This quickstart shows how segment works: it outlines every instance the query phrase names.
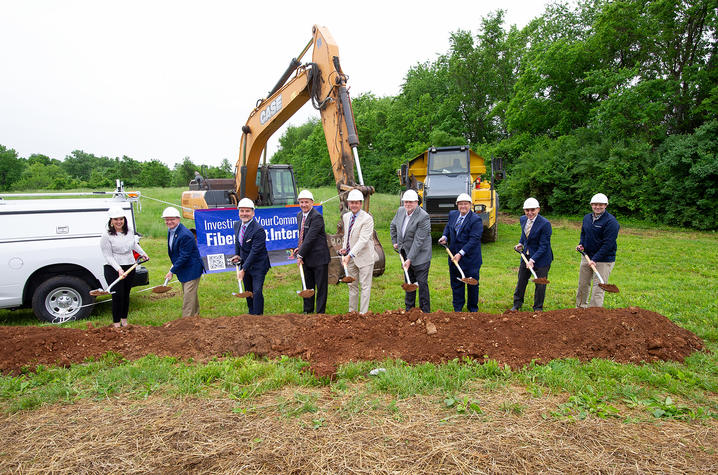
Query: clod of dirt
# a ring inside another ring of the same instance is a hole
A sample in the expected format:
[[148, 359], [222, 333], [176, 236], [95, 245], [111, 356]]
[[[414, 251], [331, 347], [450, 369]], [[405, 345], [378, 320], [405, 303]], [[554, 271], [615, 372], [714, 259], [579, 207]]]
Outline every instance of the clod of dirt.
[[432, 335], [437, 333], [437, 329], [435, 325], [430, 321], [427, 320], [426, 323], [426, 331], [427, 335]]
[[[557, 358], [575, 358], [585, 361], [595, 358], [608, 358], [621, 363], [636, 363], [663, 360], [681, 361], [689, 355], [704, 348], [703, 342], [694, 334], [676, 325], [660, 314], [636, 307], [626, 309], [569, 309], [544, 312], [536, 319], [533, 312], [510, 312], [502, 315], [474, 313], [422, 313], [419, 309], [390, 311], [382, 313], [329, 315], [243, 315], [210, 319], [196, 317], [182, 318], [158, 327], [134, 325], [121, 329], [109, 327], [77, 329], [54, 327], [0, 326], [0, 372], [15, 373], [38, 365], [82, 363], [88, 357], [98, 358], [110, 350], [132, 360], [150, 354], [194, 359], [201, 362], [225, 355], [241, 356], [250, 353], [271, 358], [284, 355], [307, 359], [316, 374], [331, 376], [339, 365], [353, 361], [380, 361], [386, 358], [400, 359], [411, 364], [426, 362], [439, 363], [466, 356], [483, 362], [486, 357], [517, 369], [533, 361], [544, 363]], [[433, 321], [441, 321], [442, 332], [429, 333]]]

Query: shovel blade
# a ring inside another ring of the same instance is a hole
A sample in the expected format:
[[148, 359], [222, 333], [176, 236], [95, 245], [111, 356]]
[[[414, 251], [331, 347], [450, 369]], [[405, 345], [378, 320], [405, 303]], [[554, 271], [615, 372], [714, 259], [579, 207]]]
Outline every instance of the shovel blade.
[[348, 283], [354, 282], [355, 280], [356, 279], [350, 276], [346, 276], [341, 279], [341, 282]]
[[607, 292], [614, 293], [618, 293], [620, 292], [617, 286], [613, 284], [599, 283], [598, 286], [602, 289]]
[[414, 291], [418, 289], [418, 285], [413, 283], [403, 283], [402, 286], [403, 290], [407, 291], [405, 292], [410, 292]]
[[173, 289], [171, 288], [173, 287], [160, 285], [160, 286], [153, 287], [151, 291], [156, 294], [165, 293]]
[[92, 290], [88, 293], [92, 296], [108, 295], [111, 293], [102, 289], [94, 289], [96, 290]]
[[536, 284], [548, 284], [549, 282], [546, 278], [540, 277], [542, 278], [538, 278], [531, 280]]
[[463, 278], [456, 278], [466, 284], [471, 285], [473, 286], [478, 285], [478, 280], [472, 277], [467, 277]]
[[231, 292], [234, 297], [243, 298], [249, 298], [253, 296], [253, 292], [246, 291], [244, 292], [239, 293], [235, 292]]
[[300, 297], [305, 298], [309, 298], [314, 296], [315, 291], [312, 289], [305, 289], [307, 290], [297, 291], [297, 292]]

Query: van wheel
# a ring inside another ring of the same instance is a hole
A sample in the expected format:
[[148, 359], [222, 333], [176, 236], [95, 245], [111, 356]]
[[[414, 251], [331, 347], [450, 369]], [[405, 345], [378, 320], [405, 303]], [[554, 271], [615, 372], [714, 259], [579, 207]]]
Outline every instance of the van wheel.
[[493, 226], [492, 226], [486, 230], [484, 232], [482, 236], [482, 242], [486, 243], [491, 242], [495, 242], [497, 241], [498, 233], [498, 226], [496, 221]]
[[34, 292], [32, 300], [32, 308], [39, 320], [57, 324], [88, 317], [92, 310], [92, 306], [82, 307], [95, 300], [89, 293], [90, 289], [88, 284], [80, 278], [72, 276], [55, 276], [41, 283]]

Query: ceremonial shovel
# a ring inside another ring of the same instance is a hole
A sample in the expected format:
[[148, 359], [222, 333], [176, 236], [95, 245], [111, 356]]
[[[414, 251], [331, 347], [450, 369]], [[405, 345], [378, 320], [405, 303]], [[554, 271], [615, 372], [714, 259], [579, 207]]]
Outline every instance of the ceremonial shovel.
[[615, 285], [606, 283], [596, 269], [595, 265], [591, 264], [591, 260], [585, 253], [585, 252], [577, 249], [578, 252], [583, 255], [589, 264], [597, 278], [598, 278], [599, 282], [598, 286], [607, 292], [615, 293], [619, 293], [619, 288]]
[[235, 265], [236, 269], [237, 278], [238, 284], [238, 288], [239, 292], [238, 293], [232, 292], [232, 295], [239, 298], [249, 298], [253, 296], [253, 292], [247, 291], [245, 291], [243, 287], [243, 282], [241, 278], [240, 280], [239, 274], [240, 270], [238, 265]]
[[402, 284], [402, 288], [407, 292], [411, 292], [416, 290], [418, 288], [418, 284], [416, 283], [410, 283], [410, 279], [408, 273], [408, 271], [404, 268], [404, 264], [405, 262], [403, 258], [403, 257], [399, 251], [396, 251], [400, 253], [399, 254], [403, 271], [404, 271], [406, 282]]
[[303, 290], [297, 292], [298, 295], [303, 298], [308, 298], [313, 297], [315, 292], [314, 289], [307, 289], [306, 286], [303, 268], [303, 266], [300, 262], [299, 267], [302, 284], [302, 288]]
[[449, 256], [452, 262], [457, 268], [461, 274], [461, 278], [456, 277], [458, 281], [459, 280], [469, 285], [478, 285], [478, 280], [472, 277], [466, 277], [463, 271], [458, 263], [454, 260], [454, 256], [446, 245], [443, 245]]
[[350, 276], [348, 272], [347, 265], [345, 264], [344, 263], [342, 258], [342, 265], [344, 269], [345, 273], [345, 277], [341, 278], [341, 282], [348, 283], [354, 282], [355, 278]]
[[109, 295], [112, 287], [117, 284], [120, 280], [124, 279], [132, 270], [140, 264], [148, 261], [150, 259], [138, 259], [130, 268], [125, 271], [121, 277], [119, 277], [109, 285], [107, 289], [98, 289], [92, 290], [88, 293], [92, 296]]
[[157, 294], [161, 293], [165, 293], [172, 289], [172, 287], [168, 286], [169, 279], [167, 278], [166, 277], [163, 284], [158, 286], [152, 287], [151, 290], [153, 293], [157, 293]]
[[528, 267], [529, 262], [524, 253], [515, 248], [513, 249], [520, 254], [527, 267], [530, 271], [534, 278], [532, 281], [537, 284], [548, 284], [549, 282], [546, 278], [542, 277], [540, 278], [538, 277], [533, 269]]

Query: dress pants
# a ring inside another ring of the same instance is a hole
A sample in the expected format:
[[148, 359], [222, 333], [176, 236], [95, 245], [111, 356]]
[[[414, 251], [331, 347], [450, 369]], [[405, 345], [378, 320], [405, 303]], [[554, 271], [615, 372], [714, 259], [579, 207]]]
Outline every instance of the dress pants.
[[[462, 311], [465, 303], [469, 312], [478, 312], [479, 285], [469, 285], [459, 280], [461, 277], [460, 273], [454, 264], [449, 262], [450, 285], [452, 290], [452, 303], [454, 311], [458, 312]], [[464, 270], [467, 277], [473, 277], [479, 280], [479, 268], [474, 272], [468, 273]]]
[[198, 288], [201, 278], [201, 276], [196, 279], [182, 283], [183, 300], [182, 309], [182, 317], [194, 316], [199, 314]]
[[[425, 313], [430, 313], [430, 298], [428, 282], [428, 276], [431, 260], [425, 263], [417, 266], [412, 264], [409, 267], [408, 272], [411, 283], [418, 282], [419, 302], [420, 309]], [[416, 301], [416, 291], [414, 291], [405, 293], [405, 309], [408, 310], [415, 307]]]
[[[127, 319], [128, 314], [131, 286], [135, 273], [134, 268], [125, 278], [119, 281], [110, 289], [112, 293], [112, 314], [114, 323], [120, 323], [121, 319]], [[107, 282], [108, 286], [117, 279], [119, 275], [116, 269], [109, 265], [105, 265], [103, 269], [105, 278]], [[123, 271], [127, 271], [132, 265], [121, 265]]]
[[[522, 258], [518, 272], [518, 279], [513, 298], [513, 307], [519, 309], [520, 309], [524, 301], [525, 292], [529, 279], [533, 277], [530, 271], [526, 266]], [[543, 311], [543, 307], [546, 290], [546, 284], [535, 284], [535, 288], [533, 308], [534, 311]], [[534, 267], [534, 271], [539, 278], [547, 278], [551, 266], [541, 267]]]
[[263, 289], [263, 284], [266, 276], [266, 272], [259, 272], [259, 271], [250, 273], [245, 271], [243, 281], [245, 290], [253, 293], [252, 297], [247, 298], [248, 313], [255, 315], [262, 315], [264, 306]]
[[352, 258], [346, 266], [348, 274], [356, 280], [348, 284], [349, 290], [349, 312], [357, 311], [360, 295], [359, 287], [361, 284], [361, 296], [360, 313], [364, 314], [368, 312], [369, 308], [371, 289], [373, 274], [374, 263], [361, 267], [357, 267]]
[[[579, 271], [579, 280], [576, 298], [576, 307], [586, 308], [589, 307], [602, 307], [604, 298], [605, 291], [598, 286], [599, 282], [585, 259], [581, 259], [581, 263]], [[596, 262], [596, 267], [598, 272], [606, 283], [616, 262]], [[591, 298], [589, 303], [589, 293]]]
[[303, 313], [315, 313], [315, 300], [316, 302], [316, 313], [322, 314], [326, 312], [326, 306], [328, 287], [328, 264], [317, 266], [311, 266], [303, 265], [307, 289], [315, 289], [315, 295], [311, 297], [303, 299]]

